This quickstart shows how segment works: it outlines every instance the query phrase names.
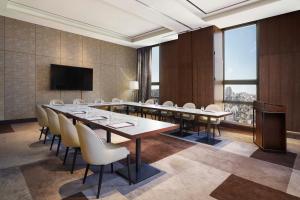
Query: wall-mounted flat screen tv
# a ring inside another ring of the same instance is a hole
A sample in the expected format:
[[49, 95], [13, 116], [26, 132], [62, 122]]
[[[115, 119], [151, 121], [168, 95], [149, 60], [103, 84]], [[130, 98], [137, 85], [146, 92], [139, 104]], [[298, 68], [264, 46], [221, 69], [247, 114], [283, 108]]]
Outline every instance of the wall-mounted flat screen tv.
[[85, 68], [70, 66], [63, 65], [51, 64], [50, 87], [51, 90], [73, 90], [92, 91], [93, 89], [93, 69], [89, 68]]

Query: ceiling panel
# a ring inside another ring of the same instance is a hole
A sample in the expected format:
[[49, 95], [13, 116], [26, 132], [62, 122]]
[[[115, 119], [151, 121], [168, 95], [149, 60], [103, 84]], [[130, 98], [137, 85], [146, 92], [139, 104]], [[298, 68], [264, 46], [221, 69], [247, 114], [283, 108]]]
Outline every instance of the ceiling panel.
[[208, 0], [186, 0], [186, 1], [191, 3], [197, 7], [203, 12], [206, 14], [208, 14], [214, 12], [219, 11], [223, 9], [230, 8], [230, 7], [242, 5], [243, 3], [247, 3], [251, 1], [252, 0]]
[[127, 36], [133, 36], [156, 29], [161, 28], [161, 26], [150, 22], [128, 12], [121, 10], [102, 1], [98, 0], [13, 0], [13, 2], [19, 3], [57, 15], [89, 24], [95, 26], [101, 27], [121, 34]]

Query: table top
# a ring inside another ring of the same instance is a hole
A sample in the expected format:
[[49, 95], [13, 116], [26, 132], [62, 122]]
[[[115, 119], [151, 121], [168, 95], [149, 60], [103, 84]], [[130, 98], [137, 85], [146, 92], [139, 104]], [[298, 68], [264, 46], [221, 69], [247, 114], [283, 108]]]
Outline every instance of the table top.
[[[64, 105], [44, 105], [44, 107], [47, 107], [64, 114], [77, 120], [94, 124], [106, 130], [131, 139], [134, 138], [140, 138], [146, 136], [150, 134], [155, 134], [168, 131], [174, 130], [179, 128], [179, 125], [140, 117], [123, 114], [98, 109], [91, 107], [91, 104], [83, 105], [66, 104]], [[124, 123], [127, 124], [127, 127], [116, 128], [113, 126], [121, 125]], [[123, 105], [122, 103], [117, 105]]]
[[101, 103], [96, 103], [86, 104], [92, 107], [111, 106], [121, 106], [121, 105], [138, 107], [143, 108], [154, 109], [163, 111], [167, 111], [180, 113], [185, 114], [190, 114], [202, 116], [217, 118], [221, 118], [232, 114], [231, 112], [219, 111], [207, 111], [199, 109], [192, 109], [180, 107], [169, 107], [161, 105], [151, 104], [140, 103], [134, 102], [119, 102], [115, 103], [109, 102], [105, 102]]

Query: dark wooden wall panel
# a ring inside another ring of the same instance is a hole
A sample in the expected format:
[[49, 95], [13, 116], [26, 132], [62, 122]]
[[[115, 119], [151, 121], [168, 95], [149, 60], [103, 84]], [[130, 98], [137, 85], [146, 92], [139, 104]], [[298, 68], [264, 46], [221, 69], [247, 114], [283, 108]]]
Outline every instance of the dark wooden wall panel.
[[178, 42], [177, 61], [178, 59], [178, 95], [177, 102], [176, 102], [179, 106], [183, 106], [185, 103], [189, 102], [193, 102], [193, 81], [192, 77], [193, 77], [192, 55], [192, 48], [191, 44], [192, 41], [191, 32], [179, 35]]
[[213, 27], [210, 27], [179, 35], [178, 40], [160, 44], [160, 102], [170, 100], [182, 107], [183, 103], [191, 102], [195, 103], [197, 107], [206, 106], [214, 102], [214, 43], [213, 39], [215, 28]]
[[207, 27], [209, 28], [202, 29], [192, 32], [192, 44], [193, 66], [193, 75], [194, 73], [193, 82], [193, 101], [198, 107], [202, 106], [206, 106], [214, 102], [214, 56], [213, 54], [214, 50], [213, 31], [213, 27]]
[[258, 46], [259, 48], [259, 96], [260, 100], [269, 103], [285, 105], [287, 108], [287, 129], [293, 131], [300, 131], [300, 108], [299, 104], [300, 100], [300, 69], [300, 11], [265, 19], [258, 22], [259, 38]]
[[177, 79], [178, 75], [177, 62], [177, 41], [173, 41], [165, 43], [164, 43], [160, 45], [160, 102], [162, 103], [169, 100], [176, 102], [177, 100], [178, 93], [177, 92]]

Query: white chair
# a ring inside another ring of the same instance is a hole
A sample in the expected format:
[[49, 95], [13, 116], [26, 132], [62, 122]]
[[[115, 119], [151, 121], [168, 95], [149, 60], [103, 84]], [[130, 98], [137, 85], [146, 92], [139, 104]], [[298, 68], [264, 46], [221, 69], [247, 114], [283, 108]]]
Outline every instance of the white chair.
[[73, 174], [75, 164], [78, 151], [80, 151], [80, 145], [78, 135], [76, 128], [73, 124], [72, 121], [63, 115], [59, 113], [58, 118], [59, 116], [59, 121], [61, 134], [62, 142], [66, 148], [66, 150], [63, 163], [65, 165], [69, 150], [69, 148], [73, 148], [75, 151], [74, 153], [72, 166], [71, 170], [71, 174]]
[[50, 148], [51, 151], [52, 149], [53, 144], [56, 136], [57, 138], [58, 136], [59, 142], [57, 147], [56, 156], [58, 156], [59, 152], [59, 151], [61, 140], [61, 136], [59, 120], [58, 115], [52, 110], [48, 108], [46, 108], [46, 112], [47, 112], [49, 126], [50, 132], [53, 136]]
[[74, 99], [73, 102], [73, 104], [79, 105], [83, 105], [86, 104], [86, 101], [82, 99], [76, 98], [78, 99]]
[[[220, 136], [221, 136], [220, 127], [221, 119], [219, 118], [210, 118], [210, 123], [213, 127], [213, 134], [215, 134], [215, 128], [217, 128]], [[221, 106], [220, 106], [216, 104], [212, 104], [208, 105], [205, 109], [205, 111], [210, 111], [221, 112], [222, 110]], [[208, 118], [204, 116], [201, 116], [199, 119], [200, 123], [202, 123], [206, 124], [206, 130], [207, 128]]]
[[57, 99], [53, 99], [49, 101], [51, 102], [48, 104], [53, 105], [64, 105], [64, 104], [63, 100]]
[[[156, 118], [157, 110], [144, 108], [143, 111], [144, 117], [146, 118], [148, 113], [149, 115], [150, 113], [151, 118], [152, 118], [154, 114], [155, 120]], [[155, 104], [155, 100], [153, 99], [149, 99], [145, 101], [145, 104], [148, 105], [153, 105]]]
[[95, 133], [95, 132], [88, 127], [81, 123], [76, 123], [76, 127], [78, 134], [81, 147], [81, 150], [83, 158], [87, 163], [87, 164], [83, 180], [83, 185], [86, 179], [90, 164], [91, 165], [95, 165], [100, 166], [100, 170], [98, 186], [97, 198], [99, 198], [100, 194], [101, 187], [104, 168], [105, 165], [111, 164], [117, 161], [127, 158], [129, 184], [131, 184], [130, 167], [130, 152], [124, 147], [120, 147], [116, 145], [110, 143], [106, 143], [101, 140]]
[[[161, 113], [160, 113], [162, 118], [167, 118], [165, 119], [170, 118], [173, 116], [173, 113], [169, 111], [161, 111]], [[164, 107], [173, 107], [174, 105], [175, 104], [171, 101], [166, 101], [161, 105]]]
[[[195, 116], [190, 114], [182, 114], [182, 118], [185, 120], [186, 120], [190, 121], [195, 119]], [[185, 103], [183, 106], [184, 109], [196, 109], [196, 105], [193, 103]]]
[[101, 97], [100, 99], [97, 99], [93, 102], [97, 104], [98, 103], [104, 103], [104, 101]]
[[[113, 106], [111, 110], [115, 112], [122, 113], [126, 113], [126, 107], [121, 105], [119, 106]], [[121, 103], [124, 101], [121, 99], [117, 98], [113, 98], [112, 101], [112, 103]]]
[[44, 144], [46, 143], [47, 135], [49, 131], [48, 119], [47, 114], [45, 110], [41, 105], [37, 105], [36, 108], [36, 114], [38, 122], [38, 124], [39, 124], [41, 128], [41, 131], [39, 139], [40, 141], [43, 133], [45, 135]]

